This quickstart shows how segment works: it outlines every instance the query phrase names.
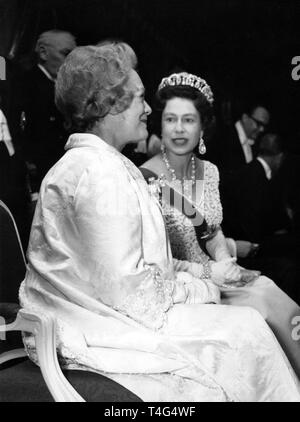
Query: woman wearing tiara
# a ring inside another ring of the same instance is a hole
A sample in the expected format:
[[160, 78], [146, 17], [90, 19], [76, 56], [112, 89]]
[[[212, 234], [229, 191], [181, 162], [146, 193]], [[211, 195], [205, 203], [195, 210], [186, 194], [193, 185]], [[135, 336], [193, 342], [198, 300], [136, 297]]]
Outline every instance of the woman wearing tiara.
[[[206, 150], [203, 138], [204, 129], [208, 127], [213, 117], [213, 94], [206, 81], [192, 74], [181, 72], [163, 79], [157, 93], [158, 107], [161, 112], [162, 132], [162, 141], [161, 152], [142, 165], [141, 169], [146, 178], [149, 179], [153, 193], [159, 195], [161, 191], [161, 187], [167, 185], [183, 196], [186, 202], [180, 210], [168, 201], [169, 195], [161, 195], [162, 204], [171, 244], [173, 254], [175, 258], [203, 264], [207, 273], [210, 273], [216, 283], [221, 284], [227, 281], [239, 281], [241, 276], [241, 269], [236, 264], [233, 256], [236, 252], [234, 243], [225, 239], [220, 226], [222, 219], [222, 208], [218, 191], [219, 176], [217, 167], [210, 162], [198, 159], [194, 153], [194, 149], [198, 146], [200, 154], [204, 154]], [[190, 218], [184, 212], [188, 202], [194, 205], [198, 212], [197, 216]], [[195, 231], [195, 227], [202, 227]]]
[[213, 116], [213, 94], [210, 87], [205, 80], [195, 75], [183, 72], [172, 74], [161, 81], [156, 96], [161, 117], [161, 133], [162, 141], [161, 152], [142, 165], [141, 171], [150, 185], [151, 192], [160, 200], [165, 220], [174, 258], [204, 265], [203, 276], [221, 287], [223, 304], [254, 307], [262, 314], [272, 328], [291, 361], [299, 376], [300, 373], [300, 346], [291, 336], [293, 316], [300, 314], [299, 306], [277, 287], [273, 281], [257, 272], [241, 268], [236, 262], [236, 242], [232, 239], [225, 239], [221, 229], [222, 217], [222, 207], [219, 194], [219, 175], [217, 167], [209, 162], [196, 157], [194, 150], [198, 146], [200, 156], [206, 152], [203, 136], [205, 130], [211, 123]]

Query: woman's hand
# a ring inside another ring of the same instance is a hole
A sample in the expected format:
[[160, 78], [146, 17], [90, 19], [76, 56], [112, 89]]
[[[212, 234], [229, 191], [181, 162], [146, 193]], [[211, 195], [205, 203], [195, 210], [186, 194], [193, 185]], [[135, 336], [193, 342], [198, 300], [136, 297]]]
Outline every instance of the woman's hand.
[[236, 258], [228, 258], [217, 262], [213, 262], [211, 265], [212, 275], [211, 273], [211, 278], [214, 283], [218, 285], [221, 285], [227, 282], [239, 281], [241, 277], [241, 272], [240, 268], [236, 263]]

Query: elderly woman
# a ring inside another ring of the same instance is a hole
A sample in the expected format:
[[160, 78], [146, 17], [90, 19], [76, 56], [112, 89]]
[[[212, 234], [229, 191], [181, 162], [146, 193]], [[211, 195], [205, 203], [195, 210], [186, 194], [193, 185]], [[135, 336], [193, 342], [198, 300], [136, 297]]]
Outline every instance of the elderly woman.
[[[71, 368], [88, 368], [101, 373], [117, 381], [147, 401], [253, 401], [260, 400], [289, 401], [300, 400], [300, 392], [298, 382], [282, 350], [262, 317], [254, 309], [213, 305], [220, 302], [218, 287], [206, 280], [202, 265], [173, 260], [159, 204], [151, 194], [139, 170], [120, 153], [126, 143], [142, 141], [147, 135], [146, 122], [150, 109], [144, 98], [144, 88], [127, 50], [116, 44], [107, 44], [96, 47], [81, 47], [74, 50], [59, 71], [56, 87], [56, 102], [73, 133], [66, 144], [66, 153], [48, 173], [43, 181], [33, 223], [28, 253], [29, 269], [20, 291], [21, 304], [24, 308], [54, 313], [58, 323], [58, 338], [57, 347], [64, 366]], [[32, 339], [24, 337], [31, 359], [36, 360]]]

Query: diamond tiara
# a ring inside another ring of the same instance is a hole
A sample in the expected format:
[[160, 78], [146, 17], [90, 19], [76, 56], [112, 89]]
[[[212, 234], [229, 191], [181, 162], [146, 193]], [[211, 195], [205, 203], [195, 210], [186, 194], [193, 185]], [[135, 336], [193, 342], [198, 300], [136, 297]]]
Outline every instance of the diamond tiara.
[[163, 78], [159, 85], [158, 90], [160, 90], [168, 86], [189, 86], [196, 89], [204, 95], [209, 103], [212, 104], [214, 100], [212, 91], [210, 87], [205, 80], [195, 75], [184, 72], [179, 73], [174, 73], [167, 77]]

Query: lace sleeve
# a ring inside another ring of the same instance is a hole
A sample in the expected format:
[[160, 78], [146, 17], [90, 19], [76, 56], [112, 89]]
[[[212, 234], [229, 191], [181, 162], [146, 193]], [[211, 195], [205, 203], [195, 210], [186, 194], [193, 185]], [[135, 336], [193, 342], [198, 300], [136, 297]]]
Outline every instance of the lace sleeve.
[[137, 289], [133, 293], [129, 294], [122, 303], [114, 308], [146, 326], [147, 327], [153, 329], [158, 329], [162, 327], [166, 319], [166, 311], [173, 305], [173, 299], [174, 281], [170, 280], [165, 280], [156, 266], [147, 265], [148, 274], [147, 275]]
[[221, 204], [219, 190], [219, 171], [215, 165], [207, 161], [205, 167], [205, 187], [204, 210], [205, 218], [209, 226], [219, 226], [223, 219], [222, 205]]

